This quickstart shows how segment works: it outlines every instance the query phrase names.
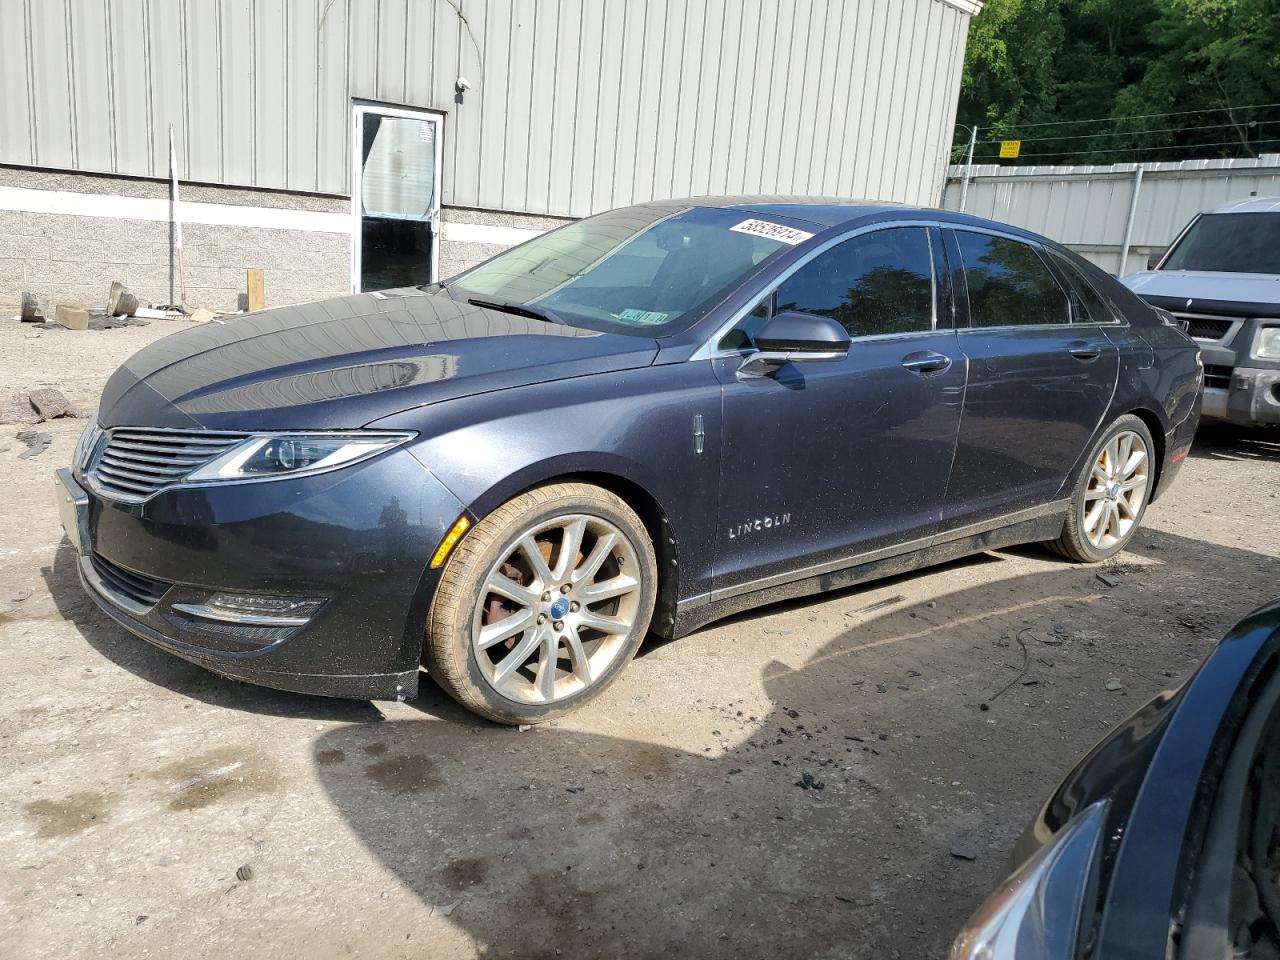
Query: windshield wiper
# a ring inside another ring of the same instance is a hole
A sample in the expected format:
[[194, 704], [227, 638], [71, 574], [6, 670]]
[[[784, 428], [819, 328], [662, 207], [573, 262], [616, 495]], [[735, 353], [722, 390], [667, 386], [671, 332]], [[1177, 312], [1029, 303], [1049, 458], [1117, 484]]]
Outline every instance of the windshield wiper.
[[549, 310], [540, 307], [503, 301], [474, 298], [468, 298], [467, 303], [477, 306], [563, 325], [564, 321]]

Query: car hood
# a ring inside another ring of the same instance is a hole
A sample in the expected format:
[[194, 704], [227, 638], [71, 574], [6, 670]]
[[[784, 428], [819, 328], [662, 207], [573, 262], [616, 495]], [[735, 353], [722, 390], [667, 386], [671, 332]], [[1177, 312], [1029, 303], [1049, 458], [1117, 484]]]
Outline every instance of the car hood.
[[1145, 271], [1124, 277], [1121, 282], [1144, 299], [1166, 309], [1195, 312], [1211, 312], [1215, 308], [1225, 304], [1266, 305], [1280, 305], [1280, 276], [1265, 274], [1183, 271]]
[[653, 339], [597, 332], [486, 309], [412, 288], [355, 295], [268, 310], [175, 333], [137, 352], [109, 379], [98, 414], [101, 425], [246, 430], [277, 429], [351, 429], [405, 409], [460, 397], [536, 383], [648, 366], [658, 353]]

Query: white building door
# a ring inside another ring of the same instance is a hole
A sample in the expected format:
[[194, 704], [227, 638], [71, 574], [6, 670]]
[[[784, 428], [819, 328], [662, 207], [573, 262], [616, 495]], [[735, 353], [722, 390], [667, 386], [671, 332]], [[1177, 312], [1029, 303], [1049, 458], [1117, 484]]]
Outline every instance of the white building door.
[[359, 102], [354, 103], [352, 207], [353, 212], [352, 287], [355, 292], [428, 284], [437, 281], [440, 211], [442, 115], [434, 113]]

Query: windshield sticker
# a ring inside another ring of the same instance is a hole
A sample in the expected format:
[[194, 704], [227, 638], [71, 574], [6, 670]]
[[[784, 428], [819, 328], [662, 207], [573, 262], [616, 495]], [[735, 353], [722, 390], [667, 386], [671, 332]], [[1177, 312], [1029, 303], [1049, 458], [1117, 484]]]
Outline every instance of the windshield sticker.
[[813, 237], [812, 233], [807, 232], [779, 224], [756, 219], [747, 219], [729, 228], [733, 231], [762, 237], [791, 245], [796, 245]]
[[620, 312], [617, 316], [619, 320], [640, 324], [653, 325], [660, 324], [666, 321], [670, 315], [669, 313], [628, 308]]

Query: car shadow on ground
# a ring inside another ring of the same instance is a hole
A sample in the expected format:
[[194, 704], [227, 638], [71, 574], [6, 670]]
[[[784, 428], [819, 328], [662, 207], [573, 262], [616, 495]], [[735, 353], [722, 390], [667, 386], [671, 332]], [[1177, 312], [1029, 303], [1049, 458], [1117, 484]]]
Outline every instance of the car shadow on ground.
[[216, 706], [268, 715], [362, 722], [381, 719], [381, 713], [369, 701], [341, 700], [275, 691], [223, 678], [155, 647], [130, 633], [101, 611], [86, 594], [79, 578], [75, 550], [65, 537], [57, 547], [52, 565], [43, 567], [41, 573], [59, 614], [74, 626], [94, 649], [112, 662], [147, 682]]
[[1189, 455], [1201, 459], [1237, 461], [1246, 460], [1255, 460], [1267, 462], [1280, 462], [1280, 427], [1264, 428], [1247, 428], [1219, 422], [1203, 421], [1199, 426]]
[[[1231, 623], [1278, 591], [1280, 559], [1160, 533], [1136, 538], [1134, 553], [1155, 563], [1113, 563], [1114, 588], [1097, 578], [1098, 568], [1069, 564], [939, 594], [934, 599], [865, 613], [797, 670], [775, 661], [762, 671], [771, 712], [758, 716], [735, 700], [689, 703], [690, 729], [710, 731], [705, 742], [676, 744], [579, 732], [566, 723], [521, 731], [458, 720], [458, 709], [429, 695], [418, 704], [426, 717], [330, 730], [314, 743], [315, 771], [335, 805], [367, 848], [428, 906], [472, 937], [480, 955], [499, 957], [769, 957], [940, 956], [965, 918], [1004, 875], [1012, 842], [1060, 776], [1112, 724], [1159, 690], [1183, 679]], [[1104, 693], [1111, 677], [1122, 678], [1122, 690]]]

